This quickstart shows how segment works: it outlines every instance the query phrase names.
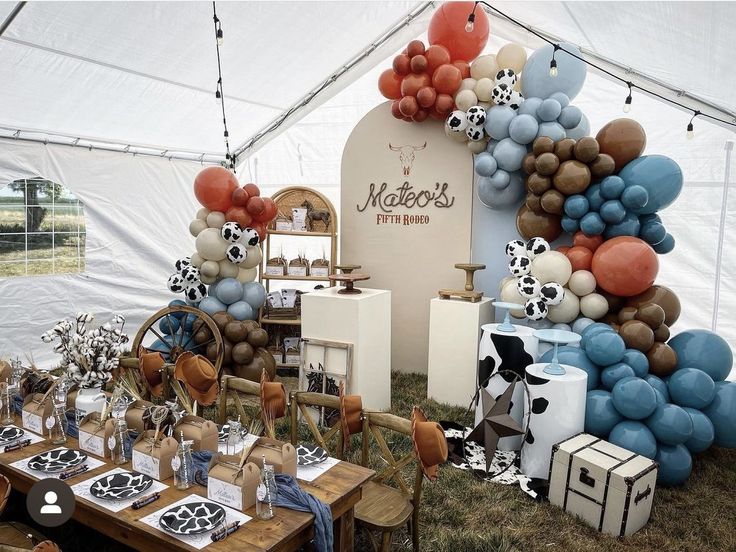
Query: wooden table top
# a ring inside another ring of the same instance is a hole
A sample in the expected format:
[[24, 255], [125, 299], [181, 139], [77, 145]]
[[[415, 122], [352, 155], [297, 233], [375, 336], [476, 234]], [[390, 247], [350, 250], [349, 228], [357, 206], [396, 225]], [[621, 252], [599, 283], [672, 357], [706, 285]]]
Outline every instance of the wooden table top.
[[[115, 513], [77, 496], [74, 519], [136, 550], [160, 552], [162, 545], [165, 549], [196, 550], [171, 535], [138, 521], [147, 515], [192, 494], [207, 497], [207, 489], [197, 484], [185, 492], [173, 487], [174, 479], [163, 481], [170, 487], [161, 492], [160, 499], [138, 510], [128, 508]], [[312, 514], [281, 508], [274, 508], [275, 517], [266, 521], [256, 518], [255, 506], [243, 512], [253, 518], [225, 540], [207, 545], [204, 550], [215, 552], [230, 550], [241, 552], [270, 552], [295, 550], [313, 537]], [[330, 506], [335, 521], [350, 510], [361, 499], [361, 487], [376, 474], [372, 470], [347, 462], [341, 461], [312, 482], [298, 481], [303, 489]], [[0, 454], [0, 470], [10, 481], [13, 488], [25, 494], [39, 480], [9, 464], [58, 447], [47, 440], [26, 447], [20, 450]], [[116, 467], [132, 470], [130, 462], [120, 466], [114, 465], [107, 460], [91, 455], [97, 459], [105, 461], [105, 465], [66, 480], [70, 486], [87, 480], [91, 483], [100, 475]], [[69, 437], [65, 446], [72, 449], [78, 448], [77, 440]]]

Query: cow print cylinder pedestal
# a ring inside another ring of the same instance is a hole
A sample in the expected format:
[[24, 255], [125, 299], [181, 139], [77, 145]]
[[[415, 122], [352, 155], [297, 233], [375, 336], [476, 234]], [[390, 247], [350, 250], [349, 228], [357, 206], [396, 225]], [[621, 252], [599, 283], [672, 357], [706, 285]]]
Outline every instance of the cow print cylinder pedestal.
[[547, 363], [536, 363], [526, 367], [526, 379], [530, 395], [530, 401], [524, 400], [525, 420], [529, 402], [531, 403], [531, 414], [529, 418], [529, 425], [521, 455], [521, 470], [526, 476], [548, 480], [551, 454], [553, 445], [584, 431], [585, 410], [587, 386], [587, 372], [568, 365], [562, 365], [567, 372], [563, 375], [550, 375], [543, 371]]
[[[513, 379], [512, 375], [508, 373], [495, 374], [500, 370], [514, 372], [524, 379], [526, 367], [537, 361], [539, 340], [533, 336], [534, 329], [524, 326], [514, 325], [516, 332], [505, 332], [498, 330], [499, 324], [487, 324], [482, 326], [482, 334], [479, 348], [478, 385], [488, 382], [485, 386], [492, 397], [497, 398], [507, 389]], [[524, 386], [520, 384], [515, 387], [511, 405], [510, 414], [521, 425], [524, 412]], [[498, 450], [519, 450], [522, 442], [522, 436], [500, 438], [498, 445]], [[475, 409], [475, 425], [479, 423], [483, 416], [480, 403]]]

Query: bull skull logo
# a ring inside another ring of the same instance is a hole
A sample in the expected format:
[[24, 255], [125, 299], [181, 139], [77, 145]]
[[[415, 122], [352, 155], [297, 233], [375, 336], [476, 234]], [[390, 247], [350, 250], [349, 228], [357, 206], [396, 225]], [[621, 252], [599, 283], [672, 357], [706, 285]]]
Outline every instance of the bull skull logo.
[[399, 158], [403, 173], [404, 176], [409, 176], [410, 174], [415, 157], [415, 152], [420, 151], [426, 148], [427, 142], [425, 141], [423, 145], [419, 146], [409, 145], [395, 146], [389, 143], [389, 150], [399, 152]]

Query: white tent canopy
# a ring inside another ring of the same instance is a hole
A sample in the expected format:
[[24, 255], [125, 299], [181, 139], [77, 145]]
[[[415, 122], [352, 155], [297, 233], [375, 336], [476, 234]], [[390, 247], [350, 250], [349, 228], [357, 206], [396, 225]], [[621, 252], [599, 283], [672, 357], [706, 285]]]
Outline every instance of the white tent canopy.
[[[194, 243], [185, 228], [196, 207], [190, 185], [201, 164], [176, 160], [178, 151], [213, 159], [224, 154], [221, 116], [214, 95], [217, 76], [210, 2], [27, 3], [0, 39], [0, 76], [5, 84], [0, 109], [0, 124], [7, 139], [0, 141], [0, 187], [19, 177], [44, 176], [68, 186], [85, 202], [88, 238], [86, 274], [0, 280], [4, 332], [0, 332], [0, 355], [33, 351], [37, 361], [54, 356], [37, 336], [58, 319], [83, 309], [128, 314], [134, 327], [171, 298], [164, 285], [172, 260], [190, 253]], [[412, 2], [223, 2], [216, 5], [226, 38], [222, 50], [225, 97], [232, 146], [243, 144], [310, 92], [381, 39], [391, 37], [240, 158], [239, 177], [257, 182], [268, 194], [286, 185], [303, 184], [322, 190], [339, 206], [340, 159], [345, 139], [358, 120], [381, 100], [376, 84], [378, 75], [410, 39], [423, 36], [433, 9]], [[736, 22], [736, 7], [730, 3], [496, 2], [492, 5], [540, 31], [577, 44], [597, 59], [611, 59], [630, 69], [626, 78], [674, 98], [678, 89], [714, 105], [698, 104], [686, 95], [678, 98], [689, 106], [724, 118], [736, 108], [736, 77], [730, 69], [728, 34]], [[724, 276], [736, 270], [736, 252], [728, 239], [736, 213], [733, 197], [722, 207], [726, 169], [724, 148], [733, 131], [702, 119], [695, 120], [696, 140], [685, 141], [685, 127], [692, 114], [635, 91], [632, 114], [648, 132], [647, 152], [667, 154], [682, 165], [686, 182], [681, 198], [661, 215], [679, 243], [674, 252], [662, 258], [659, 281], [675, 289], [683, 300], [683, 315], [676, 329], [712, 327], [736, 346], [736, 290]], [[590, 72], [584, 90], [574, 102], [588, 115], [593, 131], [620, 115], [627, 87]], [[539, 39], [494, 16], [487, 52], [494, 52], [509, 39], [535, 49]], [[112, 149], [143, 145], [171, 160], [20, 141], [27, 138], [66, 143], [110, 142]], [[474, 260], [482, 263], [495, 243], [483, 231], [485, 220], [500, 215], [477, 205], [474, 214]], [[0, 22], [15, 4], [0, 3]], [[495, 282], [489, 275], [482, 285], [493, 295]], [[511, 216], [508, 239], [516, 237]]]

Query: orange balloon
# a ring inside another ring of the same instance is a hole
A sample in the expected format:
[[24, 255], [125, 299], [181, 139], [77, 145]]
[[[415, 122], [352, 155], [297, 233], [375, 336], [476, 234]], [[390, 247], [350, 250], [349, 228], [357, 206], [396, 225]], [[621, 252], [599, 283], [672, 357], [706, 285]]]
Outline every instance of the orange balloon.
[[566, 254], [571, 248], [570, 246], [560, 246], [556, 248], [556, 251]]
[[407, 47], [407, 51], [408, 57], [412, 58], [418, 55], [425, 55], [425, 47], [424, 43], [420, 40], [412, 40]]
[[244, 188], [236, 188], [233, 192], [231, 197], [232, 205], [237, 206], [245, 206], [249, 198], [248, 194]]
[[437, 105], [433, 105], [429, 110], [429, 116], [434, 119], [443, 121], [446, 119], [447, 113], [442, 113], [437, 110]]
[[423, 55], [417, 55], [412, 57], [410, 63], [410, 67], [412, 72], [417, 73], [422, 73], [426, 72], [427, 68], [427, 58]]
[[401, 98], [401, 94], [402, 76], [398, 74], [392, 69], [387, 69], [381, 73], [378, 83], [379, 92], [388, 99], [394, 99], [396, 100]]
[[270, 198], [266, 197], [263, 200], [265, 207], [263, 218], [265, 222], [269, 222], [276, 217], [278, 212], [278, 208], [274, 201]]
[[254, 183], [248, 183], [243, 187], [246, 192], [248, 193], [249, 197], [253, 197], [260, 196], [260, 190], [256, 184]]
[[463, 60], [456, 60], [451, 63], [458, 68], [461, 72], [461, 77], [464, 79], [470, 77], [470, 64]]
[[[430, 45], [441, 44], [449, 50], [452, 59], [460, 59], [470, 61], [474, 59], [480, 54], [487, 43], [490, 29], [489, 21], [483, 9], [476, 9], [475, 2], [446, 2], [433, 14], [428, 30], [428, 36]], [[466, 32], [465, 28], [468, 20], [468, 16], [472, 13], [476, 14], [472, 32]]]
[[572, 266], [573, 272], [580, 270], [590, 270], [593, 256], [593, 252], [586, 248], [581, 246], [572, 246], [565, 254]]
[[246, 211], [245, 207], [234, 206], [226, 211], [225, 215], [227, 221], [232, 222], [237, 222], [242, 228], [248, 227], [252, 224], [253, 220], [252, 216]]
[[404, 96], [399, 102], [399, 110], [404, 116], [411, 117], [416, 113], [419, 107], [418, 106], [416, 98], [412, 96]]
[[402, 76], [408, 74], [410, 71], [410, 59], [408, 55], [404, 54], [400, 54], [395, 57], [393, 61], [393, 69], [397, 74]]
[[265, 210], [265, 204], [263, 199], [257, 196], [249, 199], [246, 209], [248, 213], [255, 217], [259, 217]]
[[610, 293], [625, 297], [630, 297], [646, 291], [653, 283], [658, 273], [658, 262], [657, 255], [647, 243], [638, 238], [627, 236], [620, 236], [604, 242], [596, 251], [593, 256], [591, 270], [594, 275], [599, 286]]
[[428, 63], [427, 72], [431, 75], [435, 70], [438, 67], [445, 64], [451, 63], [451, 57], [448, 49], [441, 45], [432, 45], [427, 50], [425, 54]]
[[399, 101], [393, 101], [391, 104], [391, 111], [393, 116], [398, 119], [403, 119], [404, 115], [400, 112], [399, 107]]
[[428, 108], [432, 106], [435, 102], [437, 94], [435, 90], [430, 86], [420, 88], [418, 91], [416, 97], [419, 105], [424, 108]]
[[404, 77], [401, 83], [401, 96], [415, 96], [420, 88], [427, 86], [431, 86], [431, 77], [425, 73], [418, 74], [414, 73], [410, 73]]
[[588, 249], [594, 253], [603, 242], [603, 237], [600, 235], [591, 236], [587, 236], [581, 231], [579, 231], [574, 234], [573, 241], [573, 246], [580, 246], [584, 247]]
[[642, 126], [633, 119], [621, 118], [607, 123], [598, 133], [596, 137], [600, 147], [600, 153], [609, 155], [613, 158], [615, 165], [615, 172], [618, 173], [626, 164], [640, 156], [646, 147], [646, 135]]
[[239, 188], [237, 179], [234, 174], [224, 167], [218, 166], [212, 166], [200, 171], [195, 178], [194, 185], [194, 190], [195, 196], [201, 205], [212, 211], [219, 211], [224, 212], [228, 210], [232, 204], [232, 195], [235, 189]]
[[425, 120], [426, 120], [429, 115], [429, 113], [427, 109], [418, 109], [416, 113], [412, 116], [412, 120], [415, 122], [421, 122]]
[[440, 93], [452, 95], [458, 90], [462, 80], [462, 76], [460, 70], [452, 64], [445, 64], [436, 69], [432, 76], [432, 84], [437, 92]]
[[447, 115], [453, 109], [454, 101], [451, 95], [445, 94], [439, 94], [435, 102], [435, 107], [438, 113], [443, 115]]
[[522, 205], [517, 212], [516, 221], [517, 229], [523, 238], [528, 240], [538, 236], [543, 238], [549, 242], [553, 241], [559, 237], [562, 233], [561, 220], [560, 216], [549, 214], [545, 212], [537, 213], [529, 209], [526, 205]]

